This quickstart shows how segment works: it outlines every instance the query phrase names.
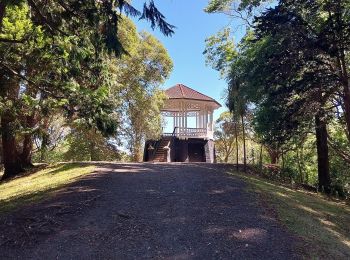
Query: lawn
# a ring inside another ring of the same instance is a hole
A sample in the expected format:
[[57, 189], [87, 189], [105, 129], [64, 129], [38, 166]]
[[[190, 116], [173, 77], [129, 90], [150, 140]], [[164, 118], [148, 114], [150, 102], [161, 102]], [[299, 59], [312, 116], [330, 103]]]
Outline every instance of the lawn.
[[235, 173], [230, 173], [233, 175], [243, 179], [249, 184], [249, 189], [259, 194], [262, 198], [276, 213], [279, 220], [293, 233], [302, 238], [305, 243], [300, 245], [300, 250], [307, 258], [318, 259], [350, 259], [350, 207], [343, 202], [331, 200], [321, 195], [298, 190], [291, 189], [255, 176]]
[[0, 214], [6, 212], [10, 211], [22, 205], [26, 205], [35, 201], [41, 200], [48, 197], [55, 191], [77, 180], [77, 179], [94, 171], [95, 166], [75, 163], [68, 164], [58, 164], [47, 167], [34, 173], [5, 182], [0, 184]]

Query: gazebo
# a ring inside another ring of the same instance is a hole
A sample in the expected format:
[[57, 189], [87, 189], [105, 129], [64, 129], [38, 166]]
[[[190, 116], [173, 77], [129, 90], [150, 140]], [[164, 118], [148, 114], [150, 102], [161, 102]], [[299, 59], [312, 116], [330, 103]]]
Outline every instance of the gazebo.
[[165, 162], [209, 162], [213, 163], [215, 160], [215, 148], [213, 138], [214, 127], [213, 116], [214, 110], [222, 107], [218, 102], [210, 97], [203, 94], [182, 84], [178, 84], [164, 91], [168, 98], [165, 103], [164, 107], [161, 112], [163, 117], [171, 118], [170, 123], [172, 123], [172, 132], [168, 133], [164, 132], [159, 140], [147, 140], [145, 146], [144, 161]]

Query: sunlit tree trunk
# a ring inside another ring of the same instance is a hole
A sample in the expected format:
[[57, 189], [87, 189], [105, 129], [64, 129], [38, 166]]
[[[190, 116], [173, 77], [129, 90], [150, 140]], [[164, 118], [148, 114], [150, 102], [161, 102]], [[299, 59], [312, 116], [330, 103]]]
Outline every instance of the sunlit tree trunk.
[[227, 163], [228, 163], [229, 156], [228, 153], [225, 153], [224, 162]]
[[132, 152], [132, 158], [134, 162], [141, 162], [142, 160], [142, 139], [141, 135], [137, 134], [135, 134], [134, 139], [133, 147]]
[[43, 124], [42, 127], [41, 143], [40, 150], [40, 162], [47, 162], [48, 154], [48, 149], [50, 142], [49, 133], [48, 135], [49, 122], [48, 118], [44, 118]]
[[263, 145], [261, 145], [260, 148], [260, 154], [259, 163], [260, 169], [260, 173], [262, 173], [263, 167], [263, 155], [262, 157], [263, 149]]
[[302, 164], [301, 160], [303, 159], [300, 154], [299, 151], [299, 146], [296, 150], [297, 162], [298, 170], [300, 178], [300, 182], [303, 183], [304, 183], [304, 176], [302, 168]]
[[[27, 167], [31, 167], [33, 166], [32, 161], [33, 140], [33, 136], [32, 133], [28, 133], [24, 135], [23, 145], [22, 152], [20, 156], [21, 162], [22, 167], [27, 168]], [[26, 117], [26, 127], [31, 129], [32, 128], [36, 125], [35, 115], [33, 114]]]

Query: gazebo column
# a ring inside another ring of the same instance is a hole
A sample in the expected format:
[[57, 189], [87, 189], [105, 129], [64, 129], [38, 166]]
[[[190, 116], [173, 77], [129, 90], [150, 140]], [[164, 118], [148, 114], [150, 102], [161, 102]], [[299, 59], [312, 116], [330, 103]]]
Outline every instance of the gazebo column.
[[182, 133], [183, 131], [183, 102], [181, 102], [180, 105], [179, 121], [180, 132]]
[[213, 131], [213, 111], [210, 111], [210, 130]]
[[188, 125], [187, 119], [188, 121], [187, 117], [188, 115], [187, 111], [188, 113], [187, 109], [187, 105], [185, 103], [185, 129], [187, 129]]
[[185, 124], [185, 105], [186, 104], [182, 103], [182, 124], [183, 130], [184, 132]]
[[176, 112], [176, 126], [179, 127], [180, 126], [179, 121], [179, 112]]

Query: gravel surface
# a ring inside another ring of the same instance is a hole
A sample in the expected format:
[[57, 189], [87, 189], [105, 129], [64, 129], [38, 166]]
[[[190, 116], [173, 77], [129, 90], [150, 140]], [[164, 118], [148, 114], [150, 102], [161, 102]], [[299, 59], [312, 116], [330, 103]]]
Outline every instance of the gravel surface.
[[295, 253], [294, 246], [300, 241], [287, 232], [263, 205], [255, 194], [247, 192], [243, 181], [225, 174], [226, 169], [223, 165], [207, 164], [146, 164], [101, 164], [96, 172], [61, 190], [53, 197], [43, 202], [23, 208], [13, 214], [0, 219], [1, 236], [0, 241], [0, 259], [13, 259], [296, 259], [301, 258]]

